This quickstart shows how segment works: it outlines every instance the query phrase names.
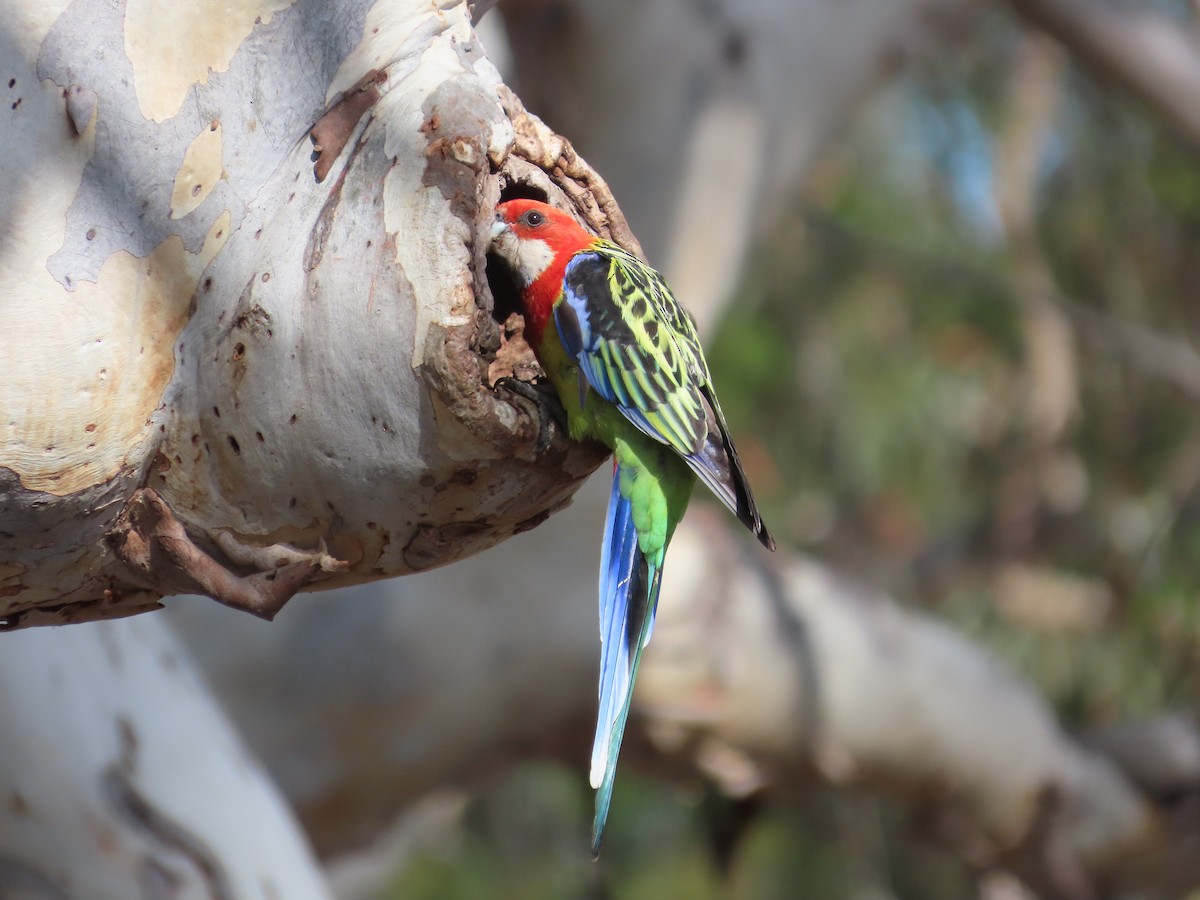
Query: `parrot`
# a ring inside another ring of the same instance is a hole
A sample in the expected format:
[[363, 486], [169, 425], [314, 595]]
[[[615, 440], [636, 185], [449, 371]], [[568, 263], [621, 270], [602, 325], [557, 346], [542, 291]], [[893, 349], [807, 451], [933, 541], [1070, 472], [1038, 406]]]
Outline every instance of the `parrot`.
[[590, 784], [596, 792], [591, 845], [593, 859], [598, 857], [610, 806], [617, 762], [641, 655], [652, 634], [667, 547], [699, 478], [770, 551], [776, 546], [759, 513], [717, 399], [692, 317], [676, 301], [660, 273], [616, 244], [590, 234], [570, 214], [537, 200], [513, 199], [498, 204], [489, 244], [516, 280], [527, 339], [563, 407], [568, 434], [574, 440], [597, 439], [613, 451], [613, 477], [602, 546], [599, 585], [601, 656], [598, 715], [590, 764]]

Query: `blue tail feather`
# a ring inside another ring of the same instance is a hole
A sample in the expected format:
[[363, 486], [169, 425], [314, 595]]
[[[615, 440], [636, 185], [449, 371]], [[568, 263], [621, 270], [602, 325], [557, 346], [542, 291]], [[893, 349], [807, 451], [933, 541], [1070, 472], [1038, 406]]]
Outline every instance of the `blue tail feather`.
[[643, 649], [649, 639], [655, 615], [662, 570], [645, 558], [639, 547], [630, 501], [620, 494], [620, 467], [614, 470], [613, 485], [607, 517], [600, 573], [600, 616], [602, 645], [598, 718], [591, 760], [591, 785], [597, 790], [592, 839], [593, 856], [598, 855], [611, 798], [618, 756], [630, 708], [633, 686]]

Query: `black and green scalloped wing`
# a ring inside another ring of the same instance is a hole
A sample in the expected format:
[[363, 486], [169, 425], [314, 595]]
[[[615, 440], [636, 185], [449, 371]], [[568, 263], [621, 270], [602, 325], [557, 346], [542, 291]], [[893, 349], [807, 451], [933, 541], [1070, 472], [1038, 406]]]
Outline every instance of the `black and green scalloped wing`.
[[672, 447], [725, 505], [770, 549], [775, 543], [761, 520], [717, 400], [693, 320], [675, 300], [660, 274], [614, 244], [599, 240], [591, 249], [575, 254], [565, 270], [563, 300], [555, 306], [555, 324], [568, 354], [576, 361], [589, 386], [647, 435]]

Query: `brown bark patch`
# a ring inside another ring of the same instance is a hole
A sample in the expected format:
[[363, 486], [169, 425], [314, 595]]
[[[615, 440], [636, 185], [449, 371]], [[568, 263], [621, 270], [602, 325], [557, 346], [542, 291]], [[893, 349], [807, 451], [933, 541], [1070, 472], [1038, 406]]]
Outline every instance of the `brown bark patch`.
[[379, 70], [371, 70], [337, 100], [309, 131], [315, 157], [314, 172], [315, 179], [318, 183], [324, 180], [363, 116], [380, 98], [379, 86], [387, 80], [387, 73]]
[[198, 547], [163, 499], [153, 489], [143, 488], [134, 493], [109, 536], [109, 542], [117, 557], [148, 580], [158, 590], [206, 594], [221, 603], [270, 620], [298, 590], [324, 578], [326, 574], [317, 556], [252, 574], [240, 574]]

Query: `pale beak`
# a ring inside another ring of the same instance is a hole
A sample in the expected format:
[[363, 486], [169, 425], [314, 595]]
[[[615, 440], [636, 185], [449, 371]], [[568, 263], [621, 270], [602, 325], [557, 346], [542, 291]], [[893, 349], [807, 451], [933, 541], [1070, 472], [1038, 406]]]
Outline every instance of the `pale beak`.
[[489, 238], [490, 242], [494, 242], [504, 233], [509, 230], [509, 225], [504, 219], [497, 216], [491, 228]]

